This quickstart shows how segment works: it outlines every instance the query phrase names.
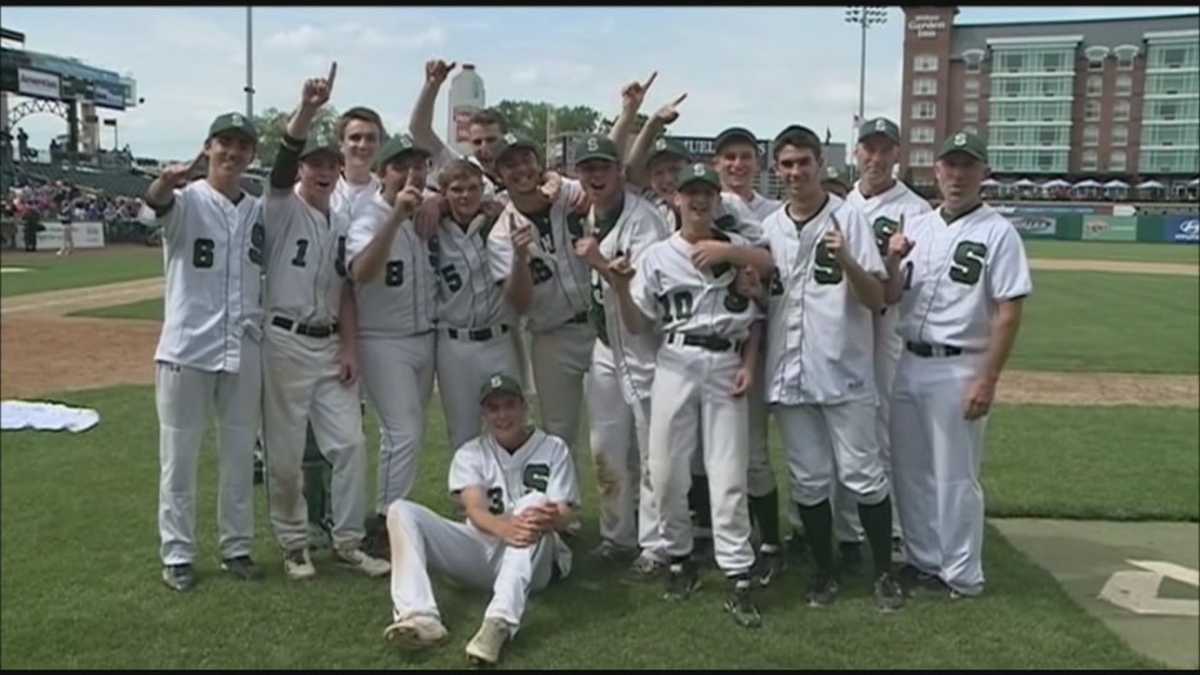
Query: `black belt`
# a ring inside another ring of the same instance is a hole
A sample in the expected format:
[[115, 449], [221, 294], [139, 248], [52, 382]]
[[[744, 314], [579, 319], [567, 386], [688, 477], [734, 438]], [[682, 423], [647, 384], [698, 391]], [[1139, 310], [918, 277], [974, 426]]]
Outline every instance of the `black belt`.
[[[742, 345], [741, 341], [735, 342], [726, 338], [714, 335], [683, 335], [683, 344], [689, 346], [696, 346], [710, 351], [719, 352], [724, 352], [732, 350], [740, 350]], [[668, 337], [668, 341], [672, 343], [676, 343], [677, 334], [671, 333]]]
[[944, 356], [948, 357], [960, 355], [965, 352], [962, 348], [946, 345], [924, 343], [906, 342], [906, 349], [911, 352], [919, 356], [924, 357]]
[[572, 324], [589, 323], [590, 320], [588, 311], [584, 311], [574, 315], [574, 316], [569, 319], [567, 323]]
[[298, 334], [318, 338], [325, 338], [337, 333], [337, 322], [327, 326], [315, 325], [310, 325], [296, 322], [291, 319], [280, 316], [275, 316], [272, 320], [271, 324], [289, 331], [293, 331]]
[[471, 341], [486, 341], [504, 334], [508, 333], [509, 329], [508, 325], [501, 325], [496, 328], [488, 328], [473, 330], [460, 330], [453, 328], [448, 328], [447, 331], [450, 338], [455, 339], [463, 339]]

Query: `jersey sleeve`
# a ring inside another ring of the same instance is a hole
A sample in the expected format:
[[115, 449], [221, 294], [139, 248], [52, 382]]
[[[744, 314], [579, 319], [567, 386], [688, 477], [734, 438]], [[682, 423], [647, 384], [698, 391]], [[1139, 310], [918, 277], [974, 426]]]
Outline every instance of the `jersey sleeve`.
[[450, 493], [458, 493], [468, 487], [475, 485], [485, 487], [479, 464], [478, 440], [476, 439], [461, 446], [455, 453], [448, 476], [448, 488]]
[[346, 250], [346, 260], [352, 264], [359, 254], [369, 245], [375, 234], [379, 231], [381, 223], [380, 211], [376, 209], [372, 206], [361, 210], [359, 214], [351, 222], [347, 233]]
[[659, 292], [656, 273], [654, 268], [652, 255], [643, 255], [635, 266], [635, 274], [630, 283], [630, 295], [635, 306], [648, 318], [657, 324], [659, 317], [658, 313], [659, 307], [657, 299]]
[[487, 243], [488, 263], [493, 281], [497, 283], [504, 282], [509, 276], [514, 254], [510, 238], [510, 234], [515, 216], [509, 209], [501, 214], [489, 234]]
[[654, 244], [667, 238], [670, 234], [666, 222], [658, 212], [650, 206], [641, 210], [637, 215], [637, 220], [629, 241], [630, 264], [636, 266], [646, 251]]
[[191, 207], [192, 190], [173, 190], [173, 203], [167, 211], [155, 219], [162, 228], [163, 236], [169, 243], [175, 241], [183, 228], [183, 224], [187, 214]]
[[1006, 222], [988, 264], [987, 279], [991, 298], [998, 302], [1008, 301], [1031, 294], [1033, 289], [1028, 260], [1020, 237], [1015, 228]]
[[295, 213], [301, 205], [301, 199], [290, 189], [286, 191], [268, 189], [262, 198], [263, 220], [267, 245], [271, 248], [274, 242], [284, 239], [287, 231], [295, 220]]
[[556, 439], [557, 444], [556, 455], [551, 468], [551, 474], [546, 493], [548, 499], [556, 503], [564, 503], [574, 506], [581, 505], [581, 497], [573, 461], [566, 443], [560, 439]]
[[881, 279], [887, 280], [888, 275], [881, 256], [878, 250], [873, 232], [870, 226], [858, 210], [849, 205], [845, 208], [840, 209], [840, 215], [844, 215], [844, 221], [841, 226], [852, 256], [856, 263], [866, 272]]

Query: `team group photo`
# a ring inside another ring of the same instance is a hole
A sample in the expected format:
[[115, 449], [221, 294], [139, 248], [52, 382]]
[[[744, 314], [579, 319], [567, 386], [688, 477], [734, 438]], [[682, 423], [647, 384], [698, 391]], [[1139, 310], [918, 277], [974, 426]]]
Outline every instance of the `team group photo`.
[[[153, 366], [141, 385], [89, 400], [79, 386], [4, 391], [4, 549], [78, 549], [89, 570], [5, 555], [5, 667], [990, 668], [1179, 666], [1196, 650], [1194, 636], [1166, 657], [1109, 628], [1105, 618], [1131, 602], [1149, 616], [1192, 616], [1172, 630], [1195, 632], [1195, 563], [1127, 540], [1121, 564], [1140, 564], [1182, 591], [1132, 602], [1118, 572], [1085, 600], [1000, 517], [1177, 522], [1194, 547], [1198, 472], [1193, 370], [1158, 390], [1182, 403], [1102, 402], [1115, 384], [1032, 384], [1031, 350], [1067, 349], [1066, 325], [1049, 335], [1049, 320], [1069, 321], [1053, 247], [1172, 249], [1164, 270], [1137, 270], [1155, 284], [1195, 262], [1196, 247], [1058, 242], [1094, 238], [1095, 216], [1050, 216], [1054, 238], [1031, 239], [1028, 212], [1069, 213], [997, 192], [1015, 161], [998, 108], [1009, 56], [1021, 37], [991, 38], [991, 132], [959, 112], [924, 121], [921, 84], [945, 51], [950, 78], [972, 72], [968, 23], [951, 39], [955, 8], [840, 8], [790, 10], [853, 25], [843, 43], [884, 29], [903, 39], [904, 100], [863, 103], [840, 144], [824, 115], [790, 103], [772, 112], [773, 129], [737, 105], [702, 143], [679, 132], [702, 110], [706, 56], [577, 74], [610, 93], [591, 127], [572, 125], [577, 110], [485, 103], [479, 71], [504, 77], [478, 50], [436, 38], [376, 62], [367, 78], [355, 44], [253, 72], [257, 87], [290, 92], [265, 119], [251, 109], [251, 17], [268, 61], [307, 34], [271, 32], [271, 10], [245, 10], [246, 107], [234, 96], [214, 112], [177, 111], [187, 159], [125, 170], [130, 182], [128, 229], [145, 233], [156, 286], [132, 296], [138, 275], [110, 276], [131, 298], [156, 303], [137, 311], [144, 349], [121, 360]], [[56, 268], [88, 264], [89, 206], [103, 193], [71, 182], [81, 175], [75, 136], [68, 139], [76, 168], [57, 182], [21, 147], [6, 120], [6, 187], [15, 179], [14, 217], [28, 237], [39, 234], [37, 199], [85, 205], [50, 232], [64, 241]], [[1131, 513], [1106, 519], [1099, 507], [1068, 506], [1078, 493], [1102, 502], [1104, 485], [1046, 489], [1095, 474], [1132, 481], [1086, 457], [1145, 425], [1176, 429], [1145, 475], [1176, 475]], [[5, 342], [55, 304], [84, 307], [82, 291], [5, 296]], [[16, 483], [29, 473], [66, 480], [52, 520], [13, 524], [27, 517]], [[1196, 207], [1185, 181], [1180, 203], [1107, 205], [1111, 220], [1154, 218], [1156, 234]], [[1196, 289], [1184, 294], [1169, 342], [1184, 366], [1195, 359]], [[1079, 387], [1097, 386], [1096, 405], [1175, 406], [1114, 409], [1110, 424], [1077, 438]], [[52, 443], [29, 457], [23, 427], [96, 441], [71, 467]], [[403, 70], [400, 110], [361, 84]], [[38, 274], [36, 258], [4, 252], [5, 284]], [[1186, 72], [1197, 73], [1200, 31], [1177, 31]], [[122, 308], [66, 316], [87, 319], [98, 340]], [[52, 586], [89, 587], [70, 609], [51, 604]], [[58, 615], [74, 646], [56, 655], [47, 630]], [[99, 208], [108, 249], [124, 218]], [[20, 83], [38, 71], [37, 53], [21, 61]], [[7, 406], [17, 397], [49, 402], [37, 410]], [[118, 645], [146, 642], [144, 654], [117, 656]], [[1153, 77], [1155, 37], [1142, 44]], [[771, 108], [763, 88], [749, 107]], [[34, 272], [8, 274], [9, 266], [32, 264]]]

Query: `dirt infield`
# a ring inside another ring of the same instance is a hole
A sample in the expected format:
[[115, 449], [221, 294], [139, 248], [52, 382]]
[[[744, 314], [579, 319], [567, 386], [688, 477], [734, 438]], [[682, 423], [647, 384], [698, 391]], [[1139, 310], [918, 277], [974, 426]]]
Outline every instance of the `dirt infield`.
[[[125, 384], [152, 384], [154, 380], [153, 354], [160, 331], [161, 322], [64, 317], [70, 312], [138, 301], [162, 296], [164, 279], [158, 278], [79, 289], [32, 294], [5, 299], [0, 308], [0, 394], [4, 399]], [[1063, 373], [1008, 370], [1002, 376], [997, 397], [1000, 403], [1081, 406], [1110, 406], [1129, 405], [1200, 408], [1200, 375], [1147, 375], [1116, 373]], [[1179, 264], [1114, 262], [1108, 261], [1031, 259], [1033, 268], [1138, 273], [1197, 275], [1197, 267]]]
[[1200, 276], [1200, 266], [1181, 263], [1160, 263], [1093, 260], [1033, 258], [1029, 260], [1032, 270], [1069, 271], [1084, 271], [1151, 274], [1194, 276]]

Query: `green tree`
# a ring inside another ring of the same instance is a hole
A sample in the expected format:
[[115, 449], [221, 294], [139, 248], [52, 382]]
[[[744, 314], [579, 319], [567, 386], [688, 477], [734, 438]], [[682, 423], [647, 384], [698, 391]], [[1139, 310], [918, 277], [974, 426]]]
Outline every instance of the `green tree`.
[[524, 135], [537, 144], [544, 158], [548, 115], [552, 108], [556, 114], [556, 129], [558, 133], [571, 132], [594, 133], [600, 131], [601, 113], [587, 106], [554, 106], [545, 102], [515, 101], [503, 100], [492, 109], [503, 115], [510, 131]]
[[[291, 113], [284, 112], [272, 107], [255, 116], [254, 122], [259, 135], [258, 144], [258, 158], [263, 168], [272, 166]], [[315, 134], [322, 142], [331, 142], [335, 140], [334, 129], [339, 113], [334, 107], [328, 106], [321, 109], [314, 121], [309, 135]]]

